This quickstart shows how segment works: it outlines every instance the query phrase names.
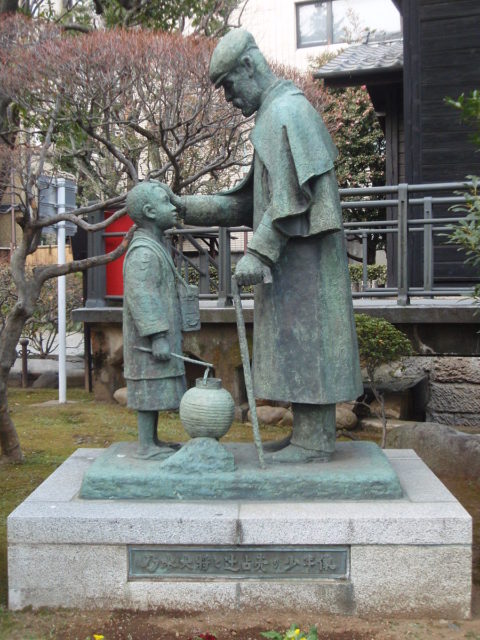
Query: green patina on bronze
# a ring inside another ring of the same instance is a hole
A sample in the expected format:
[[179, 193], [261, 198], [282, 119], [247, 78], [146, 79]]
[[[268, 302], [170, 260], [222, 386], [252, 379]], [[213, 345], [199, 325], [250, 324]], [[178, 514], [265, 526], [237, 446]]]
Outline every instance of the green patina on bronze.
[[180, 545], [176, 546], [128, 546], [128, 577], [132, 580], [138, 579], [147, 580], [182, 578], [198, 580], [216, 578], [227, 580], [249, 579], [276, 580], [283, 578], [290, 581], [300, 578], [316, 581], [335, 579], [348, 579], [350, 547], [329, 545], [289, 546], [252, 546], [244, 545], [240, 547], [234, 545], [218, 547]]
[[182, 396], [185, 391], [184, 365], [182, 360], [170, 354], [182, 354], [181, 312], [176, 279], [171, 261], [162, 243], [164, 230], [173, 226], [177, 220], [176, 208], [171, 203], [167, 191], [157, 182], [144, 182], [133, 189], [127, 196], [127, 211], [138, 227], [125, 257], [124, 272], [123, 334], [124, 340], [124, 375], [127, 382], [127, 399], [129, 407], [138, 410], [139, 447], [135, 455], [144, 458], [162, 457], [173, 453], [173, 449], [159, 443], [157, 436], [158, 410], [174, 410], [178, 408]]
[[[147, 379], [159, 387], [150, 394], [160, 402], [145, 412], [138, 402], [140, 445], [147, 459], [156, 449], [155, 432], [142, 440], [141, 414], [151, 415], [171, 399], [161, 385], [182, 379], [183, 365], [164, 356], [167, 350], [180, 353], [180, 319], [172, 274], [162, 262], [161, 237], [170, 201], [184, 214], [186, 223], [198, 225], [250, 225], [255, 229], [246, 254], [238, 263], [235, 274], [238, 284], [255, 284], [253, 367], [255, 396], [291, 402], [294, 420], [291, 442], [268, 447], [266, 470], [260, 467], [253, 445], [230, 444], [223, 446], [214, 438], [194, 437], [177, 452], [164, 448], [164, 455], [147, 460], [135, 458], [136, 445], [121, 442], [107, 450], [86, 472], [80, 496], [86, 498], [205, 500], [218, 499], [262, 500], [391, 499], [402, 497], [402, 490], [393, 468], [377, 445], [363, 442], [335, 444], [335, 403], [356, 398], [363, 392], [338, 191], [333, 165], [337, 152], [320, 117], [296, 86], [275, 77], [249, 33], [237, 29], [223, 38], [213, 53], [210, 68], [211, 80], [225, 89], [225, 97], [248, 116], [258, 112], [251, 138], [255, 152], [252, 167], [246, 179], [234, 189], [217, 195], [178, 197], [156, 185], [147, 186], [138, 222], [141, 226], [126, 257], [126, 360], [126, 376], [129, 385], [137, 368], [143, 385], [150, 371], [159, 372]], [[130, 277], [129, 266], [136, 251], [158, 267], [163, 277], [137, 279], [138, 265]], [[142, 321], [132, 328], [129, 318], [143, 308]], [[270, 269], [273, 281], [267, 284], [263, 278]], [[153, 313], [157, 304], [165, 313]], [[152, 352], [134, 350], [140, 345]], [[157, 212], [155, 198], [161, 199]]]
[[[210, 77], [215, 84], [224, 88], [225, 96], [247, 116], [257, 113], [251, 139], [254, 149], [254, 159], [248, 177], [234, 189], [214, 196], [185, 196], [180, 204], [188, 224], [229, 226], [245, 224], [253, 227], [254, 233], [245, 256], [237, 264], [236, 275], [239, 284], [255, 284], [253, 368], [255, 397], [291, 401], [298, 417], [293, 426], [292, 443], [297, 446], [272, 454], [277, 461], [310, 460], [313, 451], [326, 460], [334, 447], [335, 431], [331, 423], [335, 412], [323, 408], [360, 396], [363, 390], [360, 369], [339, 196], [333, 167], [336, 150], [321, 118], [298, 88], [274, 75], [248, 32], [236, 29], [222, 39], [212, 55]], [[262, 284], [266, 264], [272, 270], [272, 284]], [[316, 424], [311, 418], [313, 406], [319, 408]], [[310, 416], [307, 424], [301, 421], [306, 412]], [[329, 435], [325, 449], [325, 434]], [[302, 404], [310, 408], [302, 411]]]
[[111, 446], [93, 463], [84, 476], [80, 497], [90, 499], [218, 500], [308, 501], [313, 500], [384, 500], [402, 498], [402, 491], [397, 475], [383, 452], [376, 444], [367, 442], [339, 442], [330, 463], [315, 462], [283, 465], [269, 464], [266, 470], [261, 470], [253, 444], [221, 444], [210, 438], [194, 438], [177, 452], [163, 461], [147, 461], [136, 459], [131, 455], [137, 445], [133, 443], [118, 443]]

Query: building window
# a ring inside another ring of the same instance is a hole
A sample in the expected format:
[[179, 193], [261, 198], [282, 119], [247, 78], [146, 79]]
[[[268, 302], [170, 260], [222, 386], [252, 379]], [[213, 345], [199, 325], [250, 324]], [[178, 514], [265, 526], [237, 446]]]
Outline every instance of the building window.
[[391, 0], [324, 0], [320, 2], [300, 2], [296, 6], [297, 48], [325, 45], [349, 41], [359, 35], [359, 30], [385, 34], [399, 32], [401, 28], [400, 16], [398, 11]]

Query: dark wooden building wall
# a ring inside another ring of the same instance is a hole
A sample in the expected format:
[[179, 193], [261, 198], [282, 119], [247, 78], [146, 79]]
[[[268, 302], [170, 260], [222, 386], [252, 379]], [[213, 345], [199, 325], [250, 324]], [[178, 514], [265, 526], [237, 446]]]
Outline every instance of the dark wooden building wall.
[[[391, 82], [387, 79], [384, 83], [366, 84], [377, 114], [385, 114], [378, 118], [385, 135], [386, 150], [385, 185], [395, 185], [405, 182], [405, 145], [403, 103], [403, 89], [402, 82]], [[393, 234], [386, 234], [387, 269], [389, 286], [396, 286], [397, 280], [397, 236]], [[387, 207], [386, 216], [388, 220], [396, 220], [398, 211], [396, 207]]]
[[[395, 185], [404, 180], [405, 172], [405, 156], [403, 113], [403, 94], [402, 77], [385, 74], [385, 78], [377, 75], [375, 84], [362, 77], [358, 84], [366, 84], [373, 105], [385, 137], [386, 151], [385, 184], [390, 185]], [[352, 86], [354, 82], [350, 82], [344, 86]]]
[[405, 175], [405, 136], [403, 115], [402, 113], [402, 118], [398, 122], [398, 171], [399, 183], [405, 182], [406, 178]]
[[[480, 0], [403, 0], [402, 7], [404, 27], [404, 57], [405, 159], [406, 181], [412, 183], [461, 181], [469, 174], [480, 174], [480, 153], [476, 153], [469, 137], [471, 129], [461, 122], [459, 113], [444, 103], [445, 96], [454, 97], [480, 87]], [[474, 279], [474, 274], [464, 268], [461, 256], [451, 247], [447, 247], [438, 236], [435, 241], [435, 260], [440, 264], [434, 273], [436, 282], [459, 282]], [[418, 233], [415, 246], [411, 247], [413, 255], [418, 256], [412, 263], [411, 275], [414, 282], [418, 283], [423, 268], [421, 246], [424, 240]], [[445, 209], [436, 208], [434, 216], [448, 215]]]
[[404, 181], [405, 171], [403, 117], [403, 89], [401, 84], [396, 85], [387, 85], [385, 88], [385, 129], [386, 151], [386, 160], [385, 183], [388, 185], [394, 185]]

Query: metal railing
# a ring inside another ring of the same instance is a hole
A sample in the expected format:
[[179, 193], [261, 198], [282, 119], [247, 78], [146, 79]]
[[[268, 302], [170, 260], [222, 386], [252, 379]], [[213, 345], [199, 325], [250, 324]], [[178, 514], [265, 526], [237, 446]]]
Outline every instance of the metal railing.
[[[407, 305], [413, 296], [423, 297], [468, 295], [473, 292], [473, 287], [446, 286], [434, 286], [434, 233], [447, 233], [462, 217], [453, 215], [434, 217], [435, 210], [464, 202], [466, 198], [457, 192], [469, 188], [470, 182], [451, 182], [413, 185], [405, 184], [377, 187], [340, 189], [341, 208], [350, 210], [385, 209], [385, 219], [364, 221], [344, 222], [344, 232], [347, 240], [355, 238], [362, 244], [361, 260], [363, 279], [360, 291], [352, 291], [353, 298], [396, 298], [398, 305]], [[217, 300], [217, 306], [227, 306], [232, 304], [231, 278], [232, 272], [232, 255], [231, 248], [232, 234], [251, 231], [248, 227], [223, 227], [199, 228], [190, 227], [169, 232], [167, 241], [178, 269], [187, 279], [199, 283], [200, 299]], [[393, 238], [388, 243], [390, 250], [396, 251], [396, 263], [393, 268], [394, 286], [374, 287], [368, 284], [367, 250], [369, 237], [379, 235]], [[121, 296], [109, 296], [105, 294], [105, 271], [102, 267], [89, 270], [87, 289], [87, 306], [102, 306], [121, 300]], [[423, 282], [421, 286], [411, 286], [409, 282], [409, 247], [412, 236], [423, 232]], [[112, 233], [106, 232], [94, 234], [88, 249], [89, 256], [103, 252], [106, 237], [124, 235], [118, 232]], [[216, 255], [212, 257], [210, 248], [204, 243], [206, 234], [211, 245], [212, 238], [218, 245]], [[189, 257], [181, 250], [186, 240], [197, 254]], [[415, 217], [418, 206], [424, 215]], [[211, 269], [217, 277], [212, 279]], [[176, 244], [172, 240], [173, 236], [177, 238]], [[248, 298], [252, 293], [243, 293]]]
[[[411, 185], [405, 183], [391, 186], [366, 188], [340, 189], [342, 209], [386, 208], [391, 211], [390, 217], [379, 221], [345, 222], [344, 227], [347, 238], [352, 236], [361, 237], [363, 281], [362, 292], [352, 292], [353, 297], [396, 297], [399, 305], [407, 305], [413, 296], [423, 297], [467, 295], [473, 293], [473, 287], [443, 286], [434, 286], [434, 233], [449, 233], [451, 226], [461, 220], [464, 216], [448, 216], [434, 217], [434, 207], [447, 207], [465, 202], [465, 197], [457, 192], [472, 186], [470, 182], [449, 182]], [[396, 236], [396, 243], [390, 242], [390, 248], [395, 247], [397, 258], [395, 274], [397, 285], [380, 289], [366, 286], [367, 278], [367, 244], [369, 235], [391, 235]], [[409, 279], [409, 247], [412, 234], [423, 233], [423, 281], [421, 286], [411, 286]], [[423, 217], [411, 216], [413, 206], [422, 208]], [[433, 195], [439, 193], [452, 192], [448, 195]], [[356, 196], [355, 200], [345, 199]]]

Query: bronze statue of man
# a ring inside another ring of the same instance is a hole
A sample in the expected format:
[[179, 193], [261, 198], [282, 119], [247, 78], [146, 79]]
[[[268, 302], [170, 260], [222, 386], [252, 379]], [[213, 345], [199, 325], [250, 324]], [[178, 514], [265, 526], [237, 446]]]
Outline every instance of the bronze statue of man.
[[[363, 392], [338, 191], [334, 168], [337, 151], [320, 116], [295, 85], [274, 75], [251, 34], [243, 30], [234, 30], [221, 39], [212, 55], [209, 72], [212, 83], [224, 89], [226, 99], [248, 117], [256, 112], [256, 121], [250, 137], [254, 150], [254, 159], [248, 176], [235, 189], [212, 196], [187, 196], [173, 199], [188, 224], [231, 226], [245, 224], [253, 227], [254, 232], [245, 256], [238, 262], [235, 272], [238, 284], [255, 284], [253, 368], [255, 397], [292, 402], [293, 429], [291, 438], [275, 447], [269, 458], [276, 462], [304, 462], [330, 459], [335, 447], [335, 403], [356, 398]], [[266, 267], [271, 270], [273, 283], [263, 284]]]

